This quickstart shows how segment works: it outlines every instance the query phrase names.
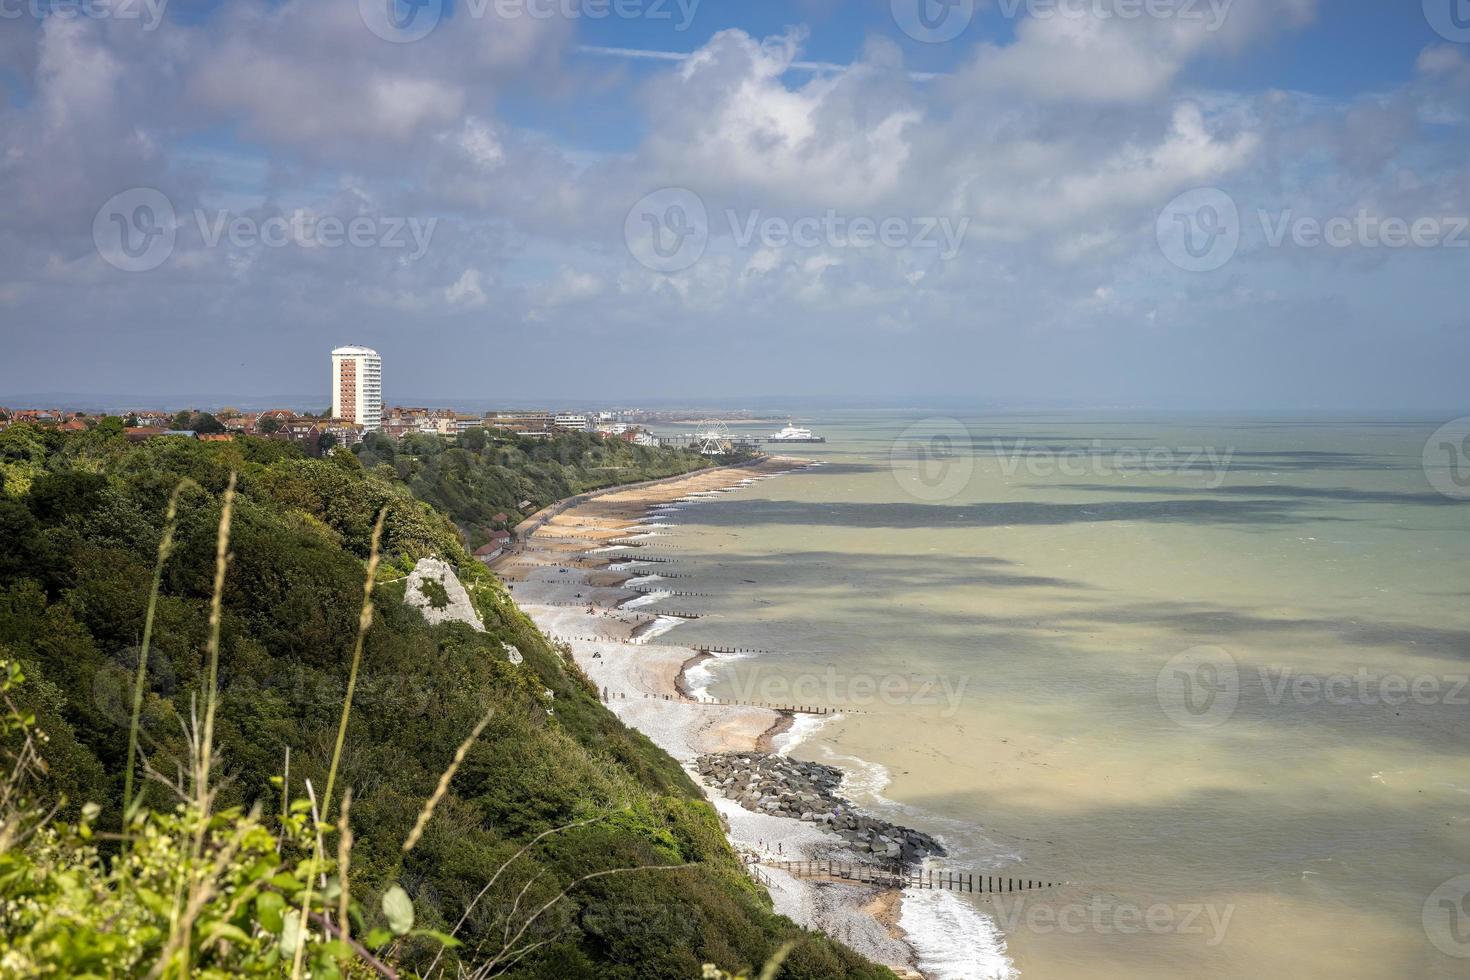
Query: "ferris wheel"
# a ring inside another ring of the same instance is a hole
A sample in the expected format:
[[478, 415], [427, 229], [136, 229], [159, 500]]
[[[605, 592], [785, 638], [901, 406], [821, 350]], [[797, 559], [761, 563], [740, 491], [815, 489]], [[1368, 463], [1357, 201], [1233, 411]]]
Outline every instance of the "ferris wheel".
[[733, 447], [730, 431], [726, 423], [720, 420], [708, 420], [697, 424], [693, 436], [693, 443], [703, 455], [722, 455], [730, 453]]

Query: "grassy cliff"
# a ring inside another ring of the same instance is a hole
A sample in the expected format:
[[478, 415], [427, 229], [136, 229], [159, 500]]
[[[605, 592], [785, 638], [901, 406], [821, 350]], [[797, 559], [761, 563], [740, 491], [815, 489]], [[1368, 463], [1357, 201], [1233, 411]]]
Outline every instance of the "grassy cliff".
[[[201, 709], [221, 495], [233, 472], [239, 475], [219, 624], [218, 714], [214, 729], [220, 811], [260, 804], [269, 829], [284, 797], [324, 788], [351, 661], [373, 522], [386, 507], [382, 565], [334, 796], [351, 787], [352, 895], [374, 911], [385, 888], [399, 881], [411, 896], [419, 927], [458, 938], [436, 969], [468, 972], [535, 908], [551, 903], [521, 943], [531, 947], [508, 975], [530, 977], [698, 977], [704, 962], [733, 971], [756, 969], [787, 940], [797, 940], [780, 974], [791, 978], [892, 976], [839, 946], [774, 915], [725, 842], [715, 814], [674, 761], [607, 711], [566, 655], [549, 644], [484, 568], [469, 559], [450, 518], [413, 495], [403, 481], [346, 453], [309, 461], [282, 444], [252, 440], [209, 445], [172, 437], [131, 445], [107, 429], [70, 437], [20, 426], [0, 434], [0, 656], [18, 664], [27, 681], [8, 694], [46, 735], [36, 790], [46, 802], [65, 800], [58, 820], [84, 815], [102, 831], [120, 829], [132, 682], [167, 498], [182, 481], [175, 549], [164, 566], [138, 739], [148, 770], [146, 807], [164, 814], [176, 805], [162, 779], [188, 767], [190, 719]], [[404, 575], [429, 554], [455, 564], [485, 624], [483, 633], [458, 622], [431, 627], [404, 599]], [[405, 856], [401, 845], [459, 745], [488, 712], [488, 726], [468, 751], [415, 847]], [[390, 955], [402, 973], [423, 972], [442, 947], [430, 934], [394, 938]], [[13, 878], [0, 877], [0, 930], [18, 929]]]
[[485, 542], [484, 530], [498, 513], [507, 514], [512, 525], [524, 517], [516, 508], [528, 499], [538, 509], [566, 497], [610, 486], [676, 476], [712, 465], [715, 461], [694, 451], [647, 447], [583, 433], [564, 433], [549, 439], [533, 439], [498, 430], [469, 430], [454, 444], [434, 436], [414, 435], [397, 444], [382, 436], [371, 436], [358, 451], [363, 465], [386, 478], [402, 481], [418, 497], [444, 512], [463, 530], [472, 549]]

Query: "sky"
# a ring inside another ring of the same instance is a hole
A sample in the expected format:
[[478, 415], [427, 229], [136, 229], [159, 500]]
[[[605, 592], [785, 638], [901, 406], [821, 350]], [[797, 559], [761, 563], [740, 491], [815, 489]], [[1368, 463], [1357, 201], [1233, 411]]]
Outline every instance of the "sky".
[[199, 0], [0, 0], [0, 405], [87, 394], [128, 404], [326, 404], [332, 347], [362, 343], [383, 354], [385, 400], [400, 404], [948, 405], [1256, 411], [1439, 412], [1470, 408], [1464, 379], [1470, 340], [1470, 0]]

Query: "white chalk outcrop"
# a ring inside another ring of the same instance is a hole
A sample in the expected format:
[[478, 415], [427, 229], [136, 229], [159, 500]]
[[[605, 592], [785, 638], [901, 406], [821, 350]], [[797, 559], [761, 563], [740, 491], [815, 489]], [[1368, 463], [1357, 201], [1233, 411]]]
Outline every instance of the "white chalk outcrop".
[[[426, 558], [420, 560], [408, 578], [405, 598], [408, 603], [418, 609], [427, 621], [434, 625], [453, 621], [465, 623], [482, 632], [484, 628], [467, 591], [459, 580], [453, 568], [439, 559]], [[442, 608], [435, 608], [429, 596], [424, 594], [422, 586], [425, 581], [435, 581], [443, 586], [449, 602]]]

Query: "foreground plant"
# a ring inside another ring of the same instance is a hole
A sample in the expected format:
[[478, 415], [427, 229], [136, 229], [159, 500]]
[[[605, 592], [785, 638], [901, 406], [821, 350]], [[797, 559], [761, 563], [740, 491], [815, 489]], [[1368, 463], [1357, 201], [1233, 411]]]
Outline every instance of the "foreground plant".
[[[291, 801], [284, 778], [278, 781], [288, 802], [271, 829], [262, 819], [260, 808], [215, 810], [211, 780], [218, 695], [221, 602], [230, 563], [229, 543], [236, 482], [232, 475], [222, 499], [206, 655], [203, 720], [195, 719], [187, 733], [193, 751], [186, 782], [169, 783], [144, 763], [148, 775], [169, 786], [180, 802], [171, 813], [143, 809], [140, 797], [129, 806], [120, 835], [100, 833], [93, 827], [101, 808], [89, 803], [76, 823], [61, 823], [26, 794], [30, 783], [46, 769], [42, 752], [47, 737], [9, 695], [26, 681], [18, 665], [0, 660], [0, 736], [9, 770], [0, 797], [0, 976], [139, 976], [151, 978], [309, 975], [332, 980], [345, 974], [396, 977], [398, 972], [373, 953], [408, 935], [426, 936], [454, 946], [455, 940], [413, 928], [413, 906], [399, 886], [387, 889], [381, 907], [388, 928], [370, 928], [344, 883], [351, 850], [347, 795], [338, 824], [326, 824], [311, 796]], [[371, 593], [383, 518], [380, 514], [368, 565], [364, 604], [351, 672], [355, 681], [364, 633], [371, 624]], [[170, 501], [157, 569], [161, 569], [171, 550], [178, 491]], [[137, 690], [129, 738], [129, 778], [137, 742]], [[150, 635], [160, 576], [156, 569], [147, 613]], [[106, 857], [97, 842], [118, 837], [126, 846]], [[329, 859], [323, 839], [334, 832], [340, 839]], [[351, 710], [350, 687], [342, 718], [344, 729]], [[334, 776], [342, 745], [340, 735], [332, 764]]]
[[[44, 774], [46, 736], [10, 696], [26, 682], [19, 665], [0, 657], [0, 754], [8, 773], [0, 790], [0, 976], [118, 976], [156, 978], [264, 976], [317, 978], [413, 976], [397, 960], [409, 939], [438, 952], [423, 975], [500, 976], [547, 943], [530, 932], [537, 922], [581, 884], [612, 875], [685, 868], [685, 864], [601, 870], [576, 878], [547, 901], [520, 907], [538, 876], [528, 878], [503, 926], [500, 943], [477, 948], [473, 966], [455, 960], [438, 967], [444, 952], [462, 945], [455, 936], [417, 927], [413, 902], [401, 885], [389, 882], [374, 910], [353, 901], [349, 876], [352, 865], [351, 787], [343, 791], [334, 821], [332, 810], [367, 632], [373, 623], [375, 582], [387, 509], [381, 510], [374, 525], [342, 712], [321, 797], [308, 779], [304, 798], [293, 798], [288, 769], [272, 781], [281, 793], [279, 810], [267, 820], [260, 806], [217, 810], [213, 772], [220, 761], [214, 745], [219, 702], [222, 600], [232, 560], [230, 541], [236, 482], [232, 475], [222, 495], [204, 661], [204, 681], [184, 728], [190, 757], [174, 781], [159, 775], [137, 744], [141, 693], [164, 565], [171, 555], [180, 489], [170, 498], [149, 597], [144, 641], [133, 689], [127, 776], [132, 777], [135, 757], [148, 778], [167, 787], [179, 802], [170, 812], [147, 808], [127, 778], [120, 833], [98, 831], [99, 805], [87, 804], [73, 823], [54, 820], [64, 801], [48, 810], [28, 794], [37, 776]], [[418, 845], [458, 770], [492, 719], [492, 708], [459, 746], [401, 846], [399, 864]], [[604, 818], [598, 817], [543, 832], [498, 868], [453, 929], [457, 933], [481, 899], [535, 847], [554, 835]]]

